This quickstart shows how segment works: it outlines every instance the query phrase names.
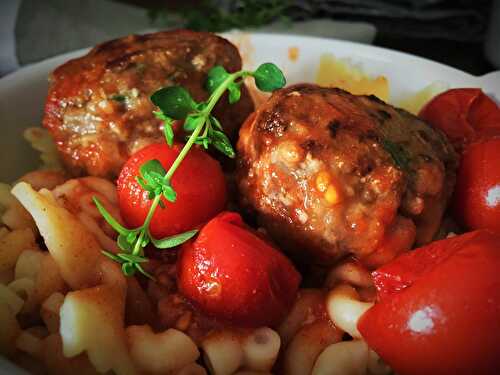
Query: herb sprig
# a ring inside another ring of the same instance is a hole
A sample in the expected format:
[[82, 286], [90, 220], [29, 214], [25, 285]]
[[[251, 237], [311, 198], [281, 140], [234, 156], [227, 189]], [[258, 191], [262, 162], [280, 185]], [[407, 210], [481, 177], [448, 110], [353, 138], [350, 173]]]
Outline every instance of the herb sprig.
[[168, 145], [172, 146], [174, 142], [173, 124], [175, 120], [184, 120], [183, 130], [190, 136], [167, 172], [157, 159], [149, 160], [139, 168], [140, 175], [135, 178], [142, 188], [148, 192], [148, 198], [153, 201], [142, 225], [136, 228], [128, 229], [123, 226], [110, 214], [96, 197], [93, 198], [97, 208], [103, 217], [118, 234], [117, 244], [121, 251], [117, 255], [108, 251], [103, 251], [104, 255], [121, 264], [123, 273], [127, 276], [133, 276], [137, 271], [148, 277], [153, 278], [141, 265], [149, 260], [144, 256], [144, 248], [151, 243], [158, 249], [166, 249], [176, 247], [194, 236], [198, 230], [193, 230], [160, 239], [153, 238], [149, 229], [150, 224], [157, 207], [165, 208], [162, 198], [174, 203], [178, 197], [171, 183], [174, 174], [192, 147], [196, 144], [208, 149], [210, 145], [230, 158], [235, 158], [235, 152], [219, 121], [212, 114], [213, 109], [225, 92], [229, 92], [229, 104], [237, 103], [241, 95], [241, 86], [246, 77], [253, 77], [257, 86], [261, 91], [270, 92], [283, 87], [286, 82], [281, 70], [272, 63], [264, 63], [254, 71], [243, 70], [230, 74], [221, 66], [216, 66], [209, 71], [205, 87], [210, 94], [208, 101], [196, 102], [185, 88], [178, 86], [164, 87], [152, 94], [151, 101], [160, 109], [153, 114], [163, 121], [163, 132]]

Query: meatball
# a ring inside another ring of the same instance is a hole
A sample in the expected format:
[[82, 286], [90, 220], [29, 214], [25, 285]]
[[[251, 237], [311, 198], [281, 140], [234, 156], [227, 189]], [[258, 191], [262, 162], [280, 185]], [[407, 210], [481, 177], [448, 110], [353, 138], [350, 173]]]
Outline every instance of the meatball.
[[[161, 121], [155, 118], [152, 112], [155, 108], [148, 98], [154, 91], [164, 86], [183, 85], [197, 101], [206, 100], [209, 94], [204, 89], [207, 73], [214, 65], [221, 65], [231, 72], [241, 69], [242, 62], [238, 50], [228, 41], [213, 34], [183, 30], [175, 30], [139, 36], [130, 36], [110, 41], [97, 46], [84, 56], [70, 61], [57, 68], [51, 75], [50, 84], [43, 122], [54, 138], [65, 165], [73, 175], [87, 174], [106, 177], [116, 177], [129, 155], [148, 144], [161, 139]], [[253, 109], [253, 103], [247, 90], [243, 87], [241, 101], [231, 106], [224, 97], [214, 111], [229, 135], [234, 138], [240, 125]]]
[[419, 244], [429, 242], [439, 228], [441, 219], [454, 186], [457, 157], [445, 136], [408, 112], [388, 105], [374, 96], [356, 96], [337, 88], [325, 88], [310, 84], [299, 84], [275, 92], [242, 126], [238, 143], [237, 179], [243, 206], [257, 213], [258, 219], [277, 243], [305, 261], [326, 265], [350, 254], [363, 261], [368, 267], [375, 267], [390, 260], [400, 252], [409, 249], [415, 241]]

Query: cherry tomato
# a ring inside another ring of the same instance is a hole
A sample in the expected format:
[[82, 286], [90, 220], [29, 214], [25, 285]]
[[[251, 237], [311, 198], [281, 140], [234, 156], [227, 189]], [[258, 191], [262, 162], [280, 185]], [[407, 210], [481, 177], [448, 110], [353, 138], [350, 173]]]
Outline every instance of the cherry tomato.
[[178, 283], [180, 292], [208, 315], [240, 325], [252, 327], [265, 326], [276, 326], [283, 318], [295, 299], [301, 277], [292, 264], [283, 254], [246, 227], [238, 213], [225, 212], [217, 216], [204, 226], [196, 240], [183, 245], [177, 267]]
[[[162, 197], [165, 208], [157, 207], [150, 225], [151, 234], [157, 239], [186, 231], [206, 222], [223, 210], [226, 203], [226, 187], [224, 175], [218, 162], [199, 149], [193, 148], [189, 152], [174, 174], [171, 183], [177, 194], [177, 199], [173, 204]], [[148, 194], [139, 184], [136, 179], [141, 165], [150, 160], [157, 159], [167, 171], [176, 158], [183, 146], [175, 143], [171, 148], [163, 142], [147, 146], [131, 156], [124, 166], [117, 181], [117, 189], [121, 214], [127, 226], [132, 227], [137, 227], [143, 224], [151, 204]]]
[[374, 272], [374, 281], [379, 293], [379, 301], [361, 317], [357, 327], [367, 343], [400, 375], [472, 375], [498, 375], [500, 366], [500, 236], [486, 229], [439, 241], [405, 254]]
[[458, 89], [451, 89], [437, 96], [424, 106], [419, 115], [423, 119], [444, 132], [455, 146], [459, 148], [463, 145], [472, 141], [495, 134], [500, 134], [500, 109], [495, 102], [482, 92], [482, 90], [477, 88], [462, 88]]
[[495, 137], [485, 140], [476, 142], [468, 146], [463, 153], [457, 176], [457, 181], [455, 193], [453, 200], [453, 208], [456, 220], [464, 225], [467, 229], [479, 229], [483, 228], [492, 230], [500, 233], [500, 137]]

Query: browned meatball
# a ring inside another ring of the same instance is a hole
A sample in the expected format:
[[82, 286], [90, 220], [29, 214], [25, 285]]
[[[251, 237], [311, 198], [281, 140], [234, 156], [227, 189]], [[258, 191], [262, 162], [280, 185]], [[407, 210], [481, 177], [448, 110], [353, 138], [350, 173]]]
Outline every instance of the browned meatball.
[[339, 89], [325, 88], [310, 84], [299, 84], [278, 91], [247, 120], [240, 131], [240, 138], [237, 146], [239, 153], [237, 177], [243, 205], [256, 211], [261, 223], [278, 243], [307, 260], [323, 264], [331, 263], [348, 254], [353, 254], [371, 267], [387, 262], [398, 253], [411, 247], [416, 239], [418, 243], [429, 242], [437, 230], [455, 182], [456, 156], [451, 146], [443, 135], [409, 113], [386, 104], [373, 96], [356, 96]]
[[[163, 86], [180, 85], [185, 86], [197, 101], [204, 100], [209, 96], [203, 88], [207, 73], [214, 65], [222, 65], [231, 72], [241, 69], [241, 60], [238, 50], [228, 41], [213, 34], [183, 30], [177, 30], [138, 36], [130, 36], [100, 44], [83, 57], [72, 60], [57, 68], [50, 77], [50, 85], [43, 123], [51, 132], [66, 165], [71, 173], [115, 177], [130, 154], [161, 137], [161, 122], [152, 115], [154, 107], [149, 98], [151, 93]], [[228, 105], [226, 99], [221, 100], [215, 112], [229, 136], [235, 136], [240, 125], [253, 109], [253, 102], [244, 87], [241, 99], [236, 105]]]

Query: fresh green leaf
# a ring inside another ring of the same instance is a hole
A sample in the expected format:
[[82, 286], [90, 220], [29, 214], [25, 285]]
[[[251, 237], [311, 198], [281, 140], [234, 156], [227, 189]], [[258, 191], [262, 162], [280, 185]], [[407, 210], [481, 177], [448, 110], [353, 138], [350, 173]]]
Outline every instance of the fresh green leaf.
[[161, 209], [165, 209], [166, 205], [165, 204], [161, 199], [158, 203], [158, 205], [159, 205]]
[[229, 96], [229, 103], [232, 104], [233, 104], [239, 101], [241, 96], [241, 93], [240, 86], [234, 82], [228, 86]]
[[215, 116], [211, 115], [210, 114], [209, 119], [210, 123], [216, 127], [218, 129], [222, 131], [223, 131], [223, 128], [220, 122], [219, 121]]
[[151, 236], [151, 240], [154, 246], [160, 249], [164, 249], [171, 248], [178, 246], [187, 241], [193, 237], [197, 234], [198, 230], [192, 230], [183, 233], [168, 237], [160, 239], [156, 239]]
[[101, 251], [102, 254], [116, 262], [121, 263], [123, 263], [123, 260], [119, 258], [119, 257], [112, 253], [107, 251]]
[[271, 92], [275, 90], [279, 89], [285, 86], [286, 80], [282, 72], [275, 64], [271, 63], [264, 63], [255, 70], [253, 74], [255, 81], [257, 87], [262, 91], [267, 92]]
[[219, 66], [214, 66], [208, 73], [206, 82], [205, 87], [207, 91], [211, 94], [229, 77], [229, 73], [227, 72], [223, 66], [217, 65]]
[[153, 176], [156, 178], [160, 177], [161, 178], [166, 175], [166, 171], [165, 170], [161, 164], [157, 159], [153, 159], [146, 162], [140, 166], [139, 170], [143, 178], [147, 180], [147, 176]]
[[164, 121], [163, 126], [163, 130], [166, 141], [168, 145], [168, 146], [172, 147], [174, 140], [174, 132], [172, 127], [173, 121], [172, 119], [168, 119]]
[[169, 184], [164, 184], [162, 188], [162, 192], [164, 196], [167, 200], [171, 202], [175, 202], [176, 200], [177, 195], [175, 191], [171, 185]]
[[127, 241], [132, 244], [136, 241], [137, 236], [137, 232], [135, 231], [132, 232], [127, 235]]
[[118, 233], [124, 235], [128, 235], [131, 231], [122, 226], [105, 208], [101, 203], [96, 196], [93, 196], [93, 200], [99, 212], [103, 217], [108, 224]]
[[213, 130], [211, 134], [212, 142], [213, 146], [218, 150], [227, 156], [231, 158], [235, 158], [235, 152], [228, 137], [222, 132], [217, 130]]
[[183, 128], [186, 132], [191, 132], [195, 130], [198, 126], [205, 122], [205, 118], [203, 116], [199, 115], [189, 115], [186, 119], [184, 123]]
[[185, 118], [188, 114], [196, 109], [196, 103], [186, 89], [180, 86], [172, 86], [158, 90], [152, 94], [151, 101], [162, 110], [165, 115], [174, 119], [180, 120]]
[[131, 253], [133, 249], [132, 243], [128, 241], [127, 236], [122, 235], [120, 234], [117, 239], [117, 244], [120, 249], [126, 252]]
[[142, 256], [132, 254], [128, 254], [120, 253], [116, 256], [126, 262], [131, 263], [141, 263], [148, 262], [148, 259]]
[[152, 280], [155, 280], [155, 278], [149, 273], [145, 271], [139, 263], [135, 263], [134, 265], [137, 270], [142, 274], [148, 278]]
[[136, 269], [134, 263], [123, 263], [122, 266], [122, 272], [123, 272], [125, 276], [133, 276], [135, 273]]

